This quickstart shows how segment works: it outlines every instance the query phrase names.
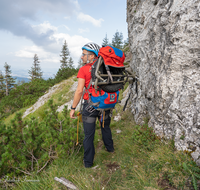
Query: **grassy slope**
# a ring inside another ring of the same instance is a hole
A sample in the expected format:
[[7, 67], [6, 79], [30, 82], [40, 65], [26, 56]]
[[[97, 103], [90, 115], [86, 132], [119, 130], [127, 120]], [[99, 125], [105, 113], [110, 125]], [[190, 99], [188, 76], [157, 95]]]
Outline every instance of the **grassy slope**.
[[[164, 187], [168, 187], [170, 189], [175, 189], [175, 187], [182, 187], [187, 177], [183, 174], [181, 164], [187, 160], [190, 160], [190, 157], [182, 152], [175, 151], [173, 144], [170, 142], [152, 141], [153, 147], [149, 151], [145, 146], [141, 146], [133, 142], [133, 135], [135, 132], [137, 127], [133, 120], [129, 110], [124, 113], [120, 122], [116, 122], [112, 121], [111, 127], [112, 131], [115, 149], [115, 153], [110, 153], [106, 152], [101, 138], [100, 128], [97, 126], [95, 137], [95, 141], [96, 153], [94, 161], [94, 166], [99, 166], [95, 169], [85, 169], [82, 162], [83, 158], [83, 148], [81, 143], [79, 152], [76, 152], [72, 155], [64, 160], [56, 160], [44, 171], [39, 175], [30, 177], [29, 179], [39, 180], [41, 182], [34, 182], [30, 183], [26, 182], [20, 183], [16, 189], [65, 189], [65, 187], [54, 180], [54, 177], [64, 177], [76, 184], [79, 189], [106, 189], [110, 190], [121, 189], [134, 189], [138, 190], [149, 189], [164, 189]], [[122, 132], [118, 134], [116, 129], [120, 129]], [[144, 140], [142, 136], [137, 140]]]
[[[56, 91], [51, 97], [53, 100], [55, 105], [56, 103], [59, 107], [60, 106], [69, 101], [73, 98], [73, 92], [68, 92], [74, 82], [77, 80], [75, 76], [70, 77], [70, 78], [59, 83], [60, 85], [58, 89]], [[44, 115], [45, 117], [44, 112], [47, 108], [48, 110], [47, 101], [43, 106], [39, 107], [35, 112], [28, 115], [25, 119], [30, 119], [32, 117], [43, 119]], [[7, 125], [11, 123], [10, 121], [15, 118], [15, 113], [14, 113], [4, 120], [4, 123]], [[28, 107], [20, 110], [18, 111], [24, 113]]]
[[[82, 142], [79, 143], [80, 148], [79, 152], [75, 152], [69, 157], [63, 160], [59, 159], [51, 163], [41, 174], [32, 176], [26, 178], [32, 180], [38, 180], [40, 181], [26, 182], [23, 177], [19, 180], [22, 181], [13, 189], [22, 189], [26, 190], [33, 189], [67, 189], [62, 185], [55, 181], [53, 177], [64, 177], [76, 184], [79, 189], [106, 189], [110, 190], [119, 189], [135, 189], [139, 190], [148, 189], [148, 190], [163, 189], [166, 187], [173, 189], [182, 187], [187, 177], [183, 172], [182, 163], [189, 159], [190, 162], [190, 157], [183, 153], [175, 150], [173, 143], [153, 139], [147, 140], [148, 135], [153, 135], [150, 133], [143, 137], [144, 134], [138, 132], [138, 126], [134, 122], [133, 117], [129, 110], [123, 113], [122, 112], [122, 108], [117, 104], [117, 109], [122, 115], [122, 119], [118, 122], [112, 121], [111, 127], [112, 131], [115, 149], [115, 153], [110, 153], [106, 152], [101, 138], [101, 131], [98, 122], [96, 126], [95, 143], [96, 156], [95, 154], [94, 166], [99, 166], [95, 169], [85, 169], [82, 162], [83, 158], [83, 151]], [[60, 105], [71, 99], [73, 94], [67, 93], [74, 79], [73, 80], [63, 83], [62, 87], [53, 96], [54, 102]], [[33, 114], [30, 114], [26, 119], [30, 118], [32, 116], [39, 117], [42, 119], [46, 105], [44, 105]], [[144, 132], [149, 126], [145, 125], [143, 127]], [[123, 132], [117, 133], [118, 128]], [[114, 110], [114, 115], [118, 114]], [[81, 125], [79, 130], [83, 130]], [[67, 94], [67, 99], [66, 96], [62, 94]], [[120, 99], [123, 97], [120, 94]], [[10, 116], [11, 119], [14, 116]], [[141, 145], [141, 143], [147, 145]], [[9, 123], [8, 119], [6, 122]]]

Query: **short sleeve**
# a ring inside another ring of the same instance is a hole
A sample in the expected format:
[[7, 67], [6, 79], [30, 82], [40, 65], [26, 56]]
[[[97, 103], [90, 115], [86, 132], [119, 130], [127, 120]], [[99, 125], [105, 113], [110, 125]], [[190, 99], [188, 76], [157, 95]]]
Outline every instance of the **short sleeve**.
[[77, 78], [81, 78], [85, 79], [85, 74], [84, 69], [85, 68], [81, 67], [78, 72], [77, 77]]

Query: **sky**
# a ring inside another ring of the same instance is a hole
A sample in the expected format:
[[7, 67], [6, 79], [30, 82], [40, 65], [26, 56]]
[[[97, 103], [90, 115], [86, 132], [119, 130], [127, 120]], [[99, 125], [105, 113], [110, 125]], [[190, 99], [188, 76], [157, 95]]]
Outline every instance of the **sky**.
[[33, 58], [35, 54], [37, 54], [40, 62], [40, 66], [43, 73], [43, 77], [46, 78], [53, 77], [57, 72], [61, 65], [60, 61], [61, 59], [60, 54], [65, 40], [66, 40], [70, 54], [74, 62], [74, 66], [77, 66], [82, 52], [81, 47], [88, 42], [95, 42], [101, 46], [106, 33], [110, 43], [116, 31], [123, 33], [124, 40], [126, 40], [128, 36], [127, 32], [126, 13], [126, 0], [55, 0], [0, 0], [0, 65], [0, 69], [4, 74], [4, 65], [6, 61], [8, 65], [10, 65], [13, 76], [25, 77], [29, 76], [28, 72], [31, 68], [33, 64]]

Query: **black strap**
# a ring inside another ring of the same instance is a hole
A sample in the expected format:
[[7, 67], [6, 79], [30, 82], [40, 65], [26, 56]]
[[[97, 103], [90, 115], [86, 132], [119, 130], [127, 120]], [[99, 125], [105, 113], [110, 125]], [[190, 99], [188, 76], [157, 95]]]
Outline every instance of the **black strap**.
[[80, 114], [82, 112], [83, 98], [84, 95], [87, 90], [88, 94], [89, 94], [89, 89], [92, 83], [92, 77], [90, 81], [90, 82], [87, 88], [85, 86], [83, 92], [81, 99], [80, 112], [79, 110]]
[[125, 111], [128, 101], [130, 98], [130, 94], [132, 93], [129, 93], [129, 95], [126, 101], [124, 106], [123, 111]]
[[[123, 108], [123, 111], [125, 111], [129, 98], [130, 100], [131, 90], [132, 86], [133, 88], [133, 83], [132, 83], [130, 88], [130, 92], [128, 97]], [[137, 81], [136, 80], [136, 82], [137, 82]]]

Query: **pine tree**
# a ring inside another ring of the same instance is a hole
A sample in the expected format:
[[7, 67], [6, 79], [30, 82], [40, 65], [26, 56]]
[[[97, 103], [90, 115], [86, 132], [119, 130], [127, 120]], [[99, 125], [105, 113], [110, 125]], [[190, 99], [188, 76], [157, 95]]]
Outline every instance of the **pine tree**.
[[5, 96], [5, 88], [6, 90], [5, 85], [5, 79], [1, 71], [0, 72], [0, 99]]
[[28, 71], [29, 75], [31, 79], [31, 81], [35, 79], [43, 78], [42, 77], [42, 72], [39, 64], [40, 62], [38, 57], [37, 54], [35, 54], [33, 60], [34, 58], [33, 67], [32, 65], [31, 70]]
[[109, 41], [107, 37], [107, 33], [105, 37], [103, 40], [102, 46], [108, 46], [109, 45]]
[[70, 56], [69, 63], [68, 64], [69, 68], [74, 68], [74, 63], [72, 58]]
[[78, 67], [77, 68], [79, 69], [84, 65], [81, 59], [81, 57], [78, 62]]
[[112, 46], [116, 47], [117, 48], [122, 49], [123, 47], [123, 34], [118, 32], [117, 30], [113, 37], [112, 42]]
[[124, 47], [122, 48], [124, 48], [129, 45], [129, 38], [126, 39], [128, 40], [124, 40]]
[[67, 45], [66, 40], [65, 41], [62, 48], [61, 55], [60, 55], [62, 59], [60, 60], [61, 64], [61, 69], [65, 68], [69, 66], [68, 63], [68, 61], [70, 53]]
[[15, 83], [15, 79], [11, 76], [11, 70], [9, 65], [5, 62], [4, 69], [5, 67], [5, 84], [6, 92], [6, 96], [8, 96], [10, 91], [13, 87]]

